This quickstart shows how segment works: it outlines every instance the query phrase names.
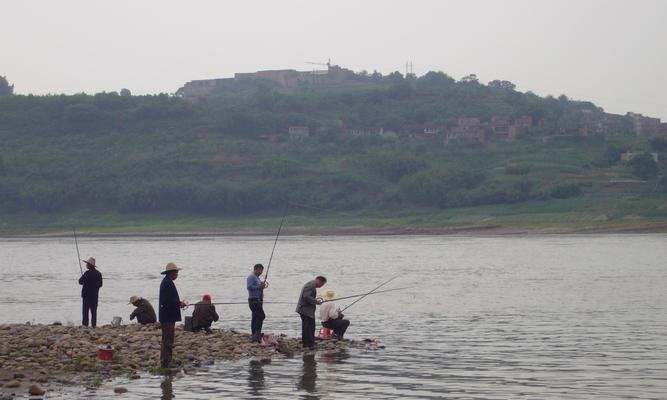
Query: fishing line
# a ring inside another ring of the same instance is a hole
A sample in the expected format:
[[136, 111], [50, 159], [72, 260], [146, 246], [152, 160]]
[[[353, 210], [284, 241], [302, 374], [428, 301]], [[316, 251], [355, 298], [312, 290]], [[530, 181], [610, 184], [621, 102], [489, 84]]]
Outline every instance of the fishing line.
[[342, 312], [346, 310], [369, 295], [372, 294], [378, 290], [378, 289], [394, 280], [400, 276], [400, 274], [398, 274], [393, 277], [387, 281], [377, 286], [377, 287], [366, 294], [362, 296], [349, 305], [347, 306], [342, 310], [339, 312]]

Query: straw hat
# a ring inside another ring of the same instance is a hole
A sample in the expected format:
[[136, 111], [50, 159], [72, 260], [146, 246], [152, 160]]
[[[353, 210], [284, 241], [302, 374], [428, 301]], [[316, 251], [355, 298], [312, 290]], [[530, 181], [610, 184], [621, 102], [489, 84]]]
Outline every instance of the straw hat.
[[140, 296], [131, 296], [128, 304], [132, 304], [142, 299]]
[[83, 261], [87, 264], [94, 266], [92, 267], [97, 267], [95, 258], [94, 257], [90, 257], [86, 260], [81, 260]]
[[177, 267], [175, 263], [171, 262], [166, 265], [165, 270], [160, 274], [166, 274], [169, 272], [176, 271], [180, 271], [182, 268]]
[[328, 299], [334, 299], [336, 296], [336, 292], [332, 290], [326, 290], [324, 293], [324, 297]]

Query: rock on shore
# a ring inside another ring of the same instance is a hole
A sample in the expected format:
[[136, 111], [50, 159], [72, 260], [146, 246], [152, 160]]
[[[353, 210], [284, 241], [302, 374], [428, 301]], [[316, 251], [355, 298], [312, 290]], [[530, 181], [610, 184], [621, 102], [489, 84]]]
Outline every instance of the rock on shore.
[[[3, 387], [17, 376], [25, 377], [23, 383], [79, 384], [90, 385], [118, 376], [127, 376], [134, 379], [146, 372], [156, 373], [159, 362], [161, 331], [158, 325], [143, 325], [134, 324], [117, 327], [106, 326], [91, 328], [56, 325], [5, 324], [0, 326], [0, 380]], [[302, 351], [301, 344], [297, 339], [278, 336], [278, 346], [264, 346], [250, 341], [247, 334], [215, 329], [212, 334], [185, 332], [181, 326], [177, 326], [174, 354], [174, 359], [180, 362], [183, 367], [194, 367], [211, 364], [220, 360], [236, 360], [246, 358], [256, 358], [270, 361], [274, 357], [290, 357]], [[323, 341], [316, 344], [319, 349], [354, 348], [378, 347], [374, 342], [342, 341]], [[98, 359], [97, 348], [101, 344], [114, 346], [113, 360], [103, 361]]]

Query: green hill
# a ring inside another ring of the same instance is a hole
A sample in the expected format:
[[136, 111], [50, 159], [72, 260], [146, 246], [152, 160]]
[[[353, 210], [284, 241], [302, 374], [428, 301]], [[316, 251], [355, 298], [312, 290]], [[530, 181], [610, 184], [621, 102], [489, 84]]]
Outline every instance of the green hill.
[[[665, 141], [636, 135], [622, 120], [591, 133], [586, 128], [586, 119], [602, 120], [605, 115], [595, 104], [517, 92], [508, 81], [484, 85], [472, 80], [457, 82], [440, 72], [417, 77], [366, 75], [344, 85], [284, 88], [267, 81], [234, 81], [222, 84], [209, 96], [193, 103], [173, 96], [121, 96], [115, 93], [66, 96], [0, 96], [0, 231], [5, 233], [55, 231], [77, 226], [97, 231], [224, 231], [273, 229], [284, 212], [288, 212], [292, 226], [301, 226], [310, 232], [346, 226], [398, 229], [408, 226], [422, 229], [469, 226], [576, 229], [662, 229], [667, 223], [667, 197], [664, 164], [655, 164], [646, 153], [657, 152], [664, 158]], [[495, 140], [486, 124], [490, 139], [483, 143], [442, 143], [464, 115], [489, 122], [495, 115], [510, 118], [530, 117], [534, 124], [521, 130], [516, 141]], [[309, 127], [310, 137], [293, 141], [287, 134], [289, 126]], [[626, 164], [619, 161], [620, 152], [627, 150], [640, 154]], [[397, 137], [372, 134], [380, 129]], [[435, 130], [426, 136], [423, 129]]]

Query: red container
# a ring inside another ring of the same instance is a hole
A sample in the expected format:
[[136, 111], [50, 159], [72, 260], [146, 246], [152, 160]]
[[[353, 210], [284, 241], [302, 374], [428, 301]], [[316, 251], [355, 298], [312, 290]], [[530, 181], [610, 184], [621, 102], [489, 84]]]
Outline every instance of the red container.
[[98, 358], [101, 360], [112, 360], [114, 351], [113, 347], [109, 345], [102, 345], [98, 346]]
[[319, 329], [319, 338], [322, 339], [329, 339], [331, 338], [333, 334], [333, 330], [328, 328], [323, 328], [325, 327]]

